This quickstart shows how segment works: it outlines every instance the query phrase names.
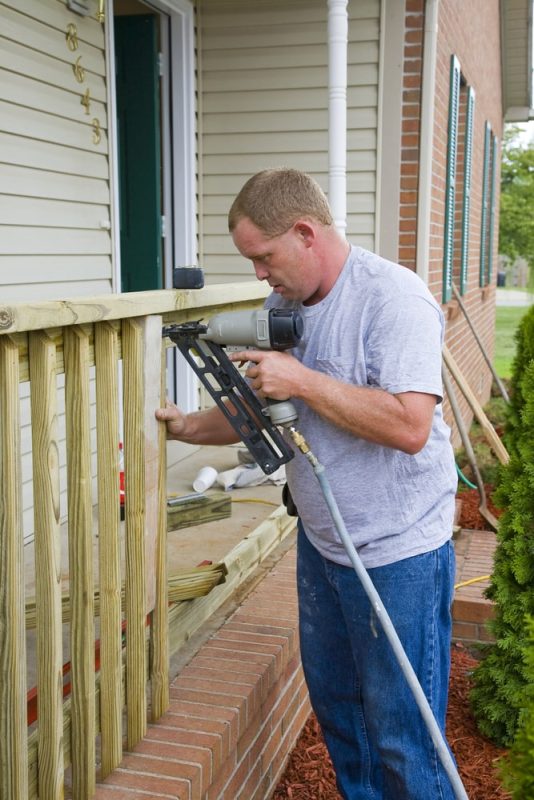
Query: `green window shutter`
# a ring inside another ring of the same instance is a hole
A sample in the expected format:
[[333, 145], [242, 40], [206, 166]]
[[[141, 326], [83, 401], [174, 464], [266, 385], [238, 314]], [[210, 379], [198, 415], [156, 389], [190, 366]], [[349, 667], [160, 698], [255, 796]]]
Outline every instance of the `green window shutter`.
[[446, 183], [444, 239], [443, 274], [443, 284], [442, 301], [446, 303], [450, 300], [452, 292], [452, 276], [454, 240], [455, 192], [457, 151], [458, 141], [458, 126], [460, 87], [460, 65], [456, 56], [452, 54], [450, 66], [450, 85], [447, 154]]
[[491, 284], [492, 279], [493, 261], [493, 249], [495, 221], [496, 180], [497, 172], [497, 161], [499, 145], [498, 137], [493, 135], [491, 162], [491, 182], [489, 208], [489, 223], [487, 267], [487, 283]]
[[491, 132], [490, 124], [486, 120], [485, 129], [484, 154], [483, 169], [482, 196], [481, 225], [480, 248], [479, 285], [483, 288], [486, 284], [487, 245], [488, 233], [488, 194], [489, 174], [490, 154]]
[[467, 97], [466, 112], [464, 159], [464, 179], [462, 213], [462, 230], [461, 249], [460, 272], [460, 294], [464, 295], [467, 285], [467, 274], [469, 251], [470, 200], [471, 188], [472, 158], [473, 129], [474, 125], [475, 90], [469, 86]]

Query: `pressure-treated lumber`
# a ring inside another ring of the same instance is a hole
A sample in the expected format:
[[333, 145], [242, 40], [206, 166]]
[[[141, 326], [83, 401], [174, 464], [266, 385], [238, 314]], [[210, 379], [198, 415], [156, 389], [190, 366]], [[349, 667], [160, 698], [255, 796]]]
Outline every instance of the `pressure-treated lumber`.
[[249, 281], [229, 284], [213, 284], [198, 290], [163, 290], [114, 294], [92, 297], [72, 298], [68, 300], [15, 303], [0, 306], [0, 334], [26, 331], [130, 318], [152, 314], [165, 315], [165, 320], [182, 322], [199, 319], [206, 308], [214, 307], [218, 312], [257, 307], [268, 293], [268, 287], [258, 282]]
[[19, 379], [19, 350], [9, 337], [0, 337], [0, 620], [5, 620], [5, 624], [0, 626], [0, 765], [0, 798], [26, 798], [28, 791], [28, 761], [26, 707], [26, 653], [23, 610], [24, 604], [24, 563], [22, 517]]
[[[150, 659], [151, 701], [151, 713], [153, 721], [159, 719], [168, 708], [170, 700], [168, 624], [167, 552], [166, 484], [167, 480], [166, 435], [167, 430], [165, 423], [159, 423], [157, 437], [159, 460], [157, 479], [158, 490], [157, 501], [157, 526], [155, 560], [155, 590], [154, 607], [151, 617]], [[160, 407], [164, 406], [166, 401], [166, 349], [163, 341], [160, 341]]]
[[160, 428], [153, 411], [161, 405], [161, 341], [162, 317], [154, 316], [123, 320], [122, 326], [124, 398], [124, 437], [126, 504], [126, 571], [127, 641], [126, 658], [127, 680], [127, 741], [130, 750], [146, 732], [146, 682], [145, 617], [154, 607], [156, 592], [155, 572], [158, 528], [159, 472], [159, 454]]
[[[166, 582], [165, 605], [195, 599], [209, 593], [214, 587], [223, 582], [227, 572], [226, 563], [222, 562], [217, 564], [210, 564], [170, 574]], [[29, 598], [25, 605], [25, 614], [26, 628], [30, 630], [36, 628], [37, 611], [35, 598]], [[62, 620], [64, 624], [71, 621], [71, 608], [69, 592], [62, 592]], [[95, 618], [103, 616], [103, 608], [101, 592], [94, 590], [94, 610]], [[123, 613], [126, 608], [124, 586], [119, 591], [119, 612]], [[103, 669], [103, 663], [101, 657], [101, 669]], [[103, 640], [101, 638], [101, 653]], [[119, 632], [121, 629], [119, 620]]]
[[284, 507], [280, 506], [265, 520], [232, 549], [224, 562], [228, 571], [224, 583], [216, 587], [207, 595], [189, 603], [178, 604], [170, 609], [169, 622], [170, 651], [175, 654], [191, 637], [194, 633], [252, 574], [257, 567], [273, 552], [278, 545], [294, 532], [296, 525], [296, 518], [288, 516]]
[[146, 733], [146, 697], [147, 679], [145, 638], [146, 634], [145, 620], [146, 614], [144, 500], [144, 484], [145, 474], [143, 465], [144, 447], [144, 435], [142, 427], [144, 419], [143, 347], [143, 331], [136, 321], [124, 320], [122, 327], [123, 374], [124, 400], [124, 437], [125, 483], [128, 487], [128, 497], [125, 516], [126, 524], [125, 547], [126, 573], [126, 616], [127, 620], [126, 663], [127, 745], [130, 750]]
[[[121, 595], [122, 583], [121, 575], [119, 469], [119, 408], [118, 375], [119, 350], [118, 333], [115, 327], [105, 321], [95, 325], [94, 343], [96, 368], [97, 434], [99, 586], [100, 584], [99, 603], [101, 607], [100, 647], [101, 679], [100, 683], [101, 717], [101, 763], [102, 777], [106, 777], [120, 763], [122, 756], [122, 696], [121, 685], [122, 663]], [[95, 615], [99, 612], [95, 597]]]
[[498, 528], [498, 522], [496, 518], [488, 508], [484, 484], [478, 466], [475, 453], [470, 441], [467, 429], [464, 423], [454, 389], [446, 368], [443, 364], [442, 374], [443, 376], [443, 383], [460, 437], [470, 465], [479, 493], [480, 500], [479, 509], [481, 514], [495, 532]]
[[[176, 530], [212, 521], [230, 517], [232, 509], [231, 502], [231, 495], [223, 492], [213, 492], [208, 495], [189, 495], [183, 498], [177, 498], [180, 502], [175, 505], [167, 505], [167, 527], [169, 531]], [[168, 498], [172, 501], [173, 497]]]
[[[211, 600], [204, 596], [177, 604], [169, 619], [170, 653], [175, 654], [200, 626], [207, 621], [222, 604], [238, 591], [241, 585], [248, 580], [258, 566], [273, 553], [277, 546], [294, 533], [296, 520], [288, 516], [284, 507], [280, 506], [265, 520], [242, 540], [227, 556], [224, 563], [228, 571], [227, 580], [211, 592]], [[32, 733], [29, 739], [29, 789], [28, 800], [37, 800], [37, 759], [36, 734]], [[67, 700], [64, 707], [63, 749], [65, 768], [71, 765], [70, 733], [71, 701]], [[122, 686], [125, 694], [126, 669], [122, 674]], [[97, 674], [97, 698], [99, 694], [99, 678]], [[99, 720], [97, 715], [97, 730]]]
[[509, 463], [509, 455], [491, 423], [482, 408], [478, 400], [465, 379], [452, 355], [445, 345], [443, 348], [443, 357], [446, 366], [464, 395], [481, 427], [488, 442], [502, 465]]
[[57, 422], [56, 347], [45, 331], [30, 333], [29, 346], [31, 369], [31, 402], [36, 582], [37, 612], [37, 676], [39, 727], [38, 731], [39, 791], [41, 797], [54, 798], [62, 796], [64, 783], [63, 768], [62, 626], [61, 613], [60, 508], [60, 490]]
[[71, 603], [70, 644], [72, 712], [72, 796], [79, 798], [91, 798], [95, 789], [95, 681], [93, 648], [86, 645], [94, 639], [93, 578], [93, 539], [91, 449], [90, 439], [89, 352], [89, 336], [79, 326], [66, 328], [64, 335], [66, 417], [68, 520], [69, 579]]

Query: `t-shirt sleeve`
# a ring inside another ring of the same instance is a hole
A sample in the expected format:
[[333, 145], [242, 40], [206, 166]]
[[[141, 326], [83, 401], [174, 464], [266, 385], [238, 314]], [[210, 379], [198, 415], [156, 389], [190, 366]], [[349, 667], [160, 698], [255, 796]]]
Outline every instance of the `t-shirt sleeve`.
[[369, 328], [365, 347], [368, 384], [380, 387], [393, 394], [408, 392], [420, 392], [436, 395], [441, 402], [443, 398], [442, 379], [442, 351], [444, 322], [441, 310], [429, 300], [418, 294], [405, 294], [384, 303], [376, 313]]

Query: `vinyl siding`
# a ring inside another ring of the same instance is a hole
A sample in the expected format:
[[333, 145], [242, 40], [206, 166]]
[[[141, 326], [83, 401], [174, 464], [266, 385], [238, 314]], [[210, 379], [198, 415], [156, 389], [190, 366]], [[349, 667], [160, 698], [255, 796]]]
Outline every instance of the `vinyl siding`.
[[[0, 3], [0, 292], [3, 302], [103, 294], [112, 291], [109, 169], [107, 132], [107, 100], [103, 27], [96, 20], [71, 13], [61, 0], [16, 0]], [[31, 428], [29, 424], [21, 430], [22, 465], [24, 480], [22, 489], [24, 541], [32, 543], [34, 526]], [[57, 378], [60, 475], [60, 519], [66, 516], [66, 463], [64, 417], [64, 375]], [[21, 383], [21, 419], [30, 420], [30, 391], [28, 383]], [[77, 26], [78, 46], [73, 52], [67, 47], [66, 30], [70, 22]], [[96, 446], [94, 401], [91, 397], [93, 466], [94, 475]], [[76, 81], [73, 67], [78, 58], [85, 71], [83, 82]], [[92, 120], [97, 118], [101, 127], [101, 141], [94, 144]], [[80, 102], [86, 89], [90, 90], [90, 114]]]
[[[0, 288], [4, 301], [39, 299], [107, 293], [112, 290], [109, 171], [107, 132], [107, 102], [103, 27], [94, 19], [74, 14], [59, 0], [14, 0], [0, 3]], [[71, 22], [77, 27], [78, 47], [72, 52], [67, 45], [66, 30]], [[82, 83], [76, 80], [72, 67], [78, 59], [85, 72]], [[93, 142], [93, 119], [98, 119], [101, 129], [100, 143]], [[89, 114], [80, 101], [87, 88], [90, 92]]]
[[[253, 4], [238, 0], [198, 0], [198, 14], [199, 201], [200, 261], [205, 270], [207, 282], [229, 282], [253, 277], [248, 263], [237, 254], [227, 231], [227, 212], [235, 195], [250, 175], [264, 168], [285, 165], [305, 170], [317, 179], [326, 192], [328, 188], [328, 69], [326, 0], [298, 0], [289, 4], [276, 0], [259, 0]], [[347, 193], [347, 236], [365, 247], [374, 247], [375, 236], [376, 164], [380, 1], [363, 0], [350, 5], [348, 66]]]

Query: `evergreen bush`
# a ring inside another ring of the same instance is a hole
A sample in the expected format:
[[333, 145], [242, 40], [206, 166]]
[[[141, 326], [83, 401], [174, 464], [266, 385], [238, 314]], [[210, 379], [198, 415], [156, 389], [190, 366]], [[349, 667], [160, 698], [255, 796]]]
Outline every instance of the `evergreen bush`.
[[526, 655], [526, 667], [527, 682], [525, 700], [525, 709], [520, 719], [519, 728], [508, 757], [499, 762], [504, 785], [511, 793], [513, 800], [524, 800], [528, 798], [534, 798], [534, 657], [534, 619], [529, 616], [527, 625], [528, 641], [528, 647]]
[[474, 713], [481, 732], [503, 746], [511, 746], [515, 736], [528, 682], [527, 654], [530, 647], [526, 627], [526, 615], [534, 616], [534, 305], [522, 320], [516, 336], [517, 346], [510, 387], [511, 399], [503, 438], [510, 456], [510, 463], [500, 469], [497, 488], [493, 499], [504, 512], [500, 518], [492, 579], [486, 595], [495, 602], [495, 617], [488, 625], [495, 639], [473, 674], [474, 686], [471, 697]]

